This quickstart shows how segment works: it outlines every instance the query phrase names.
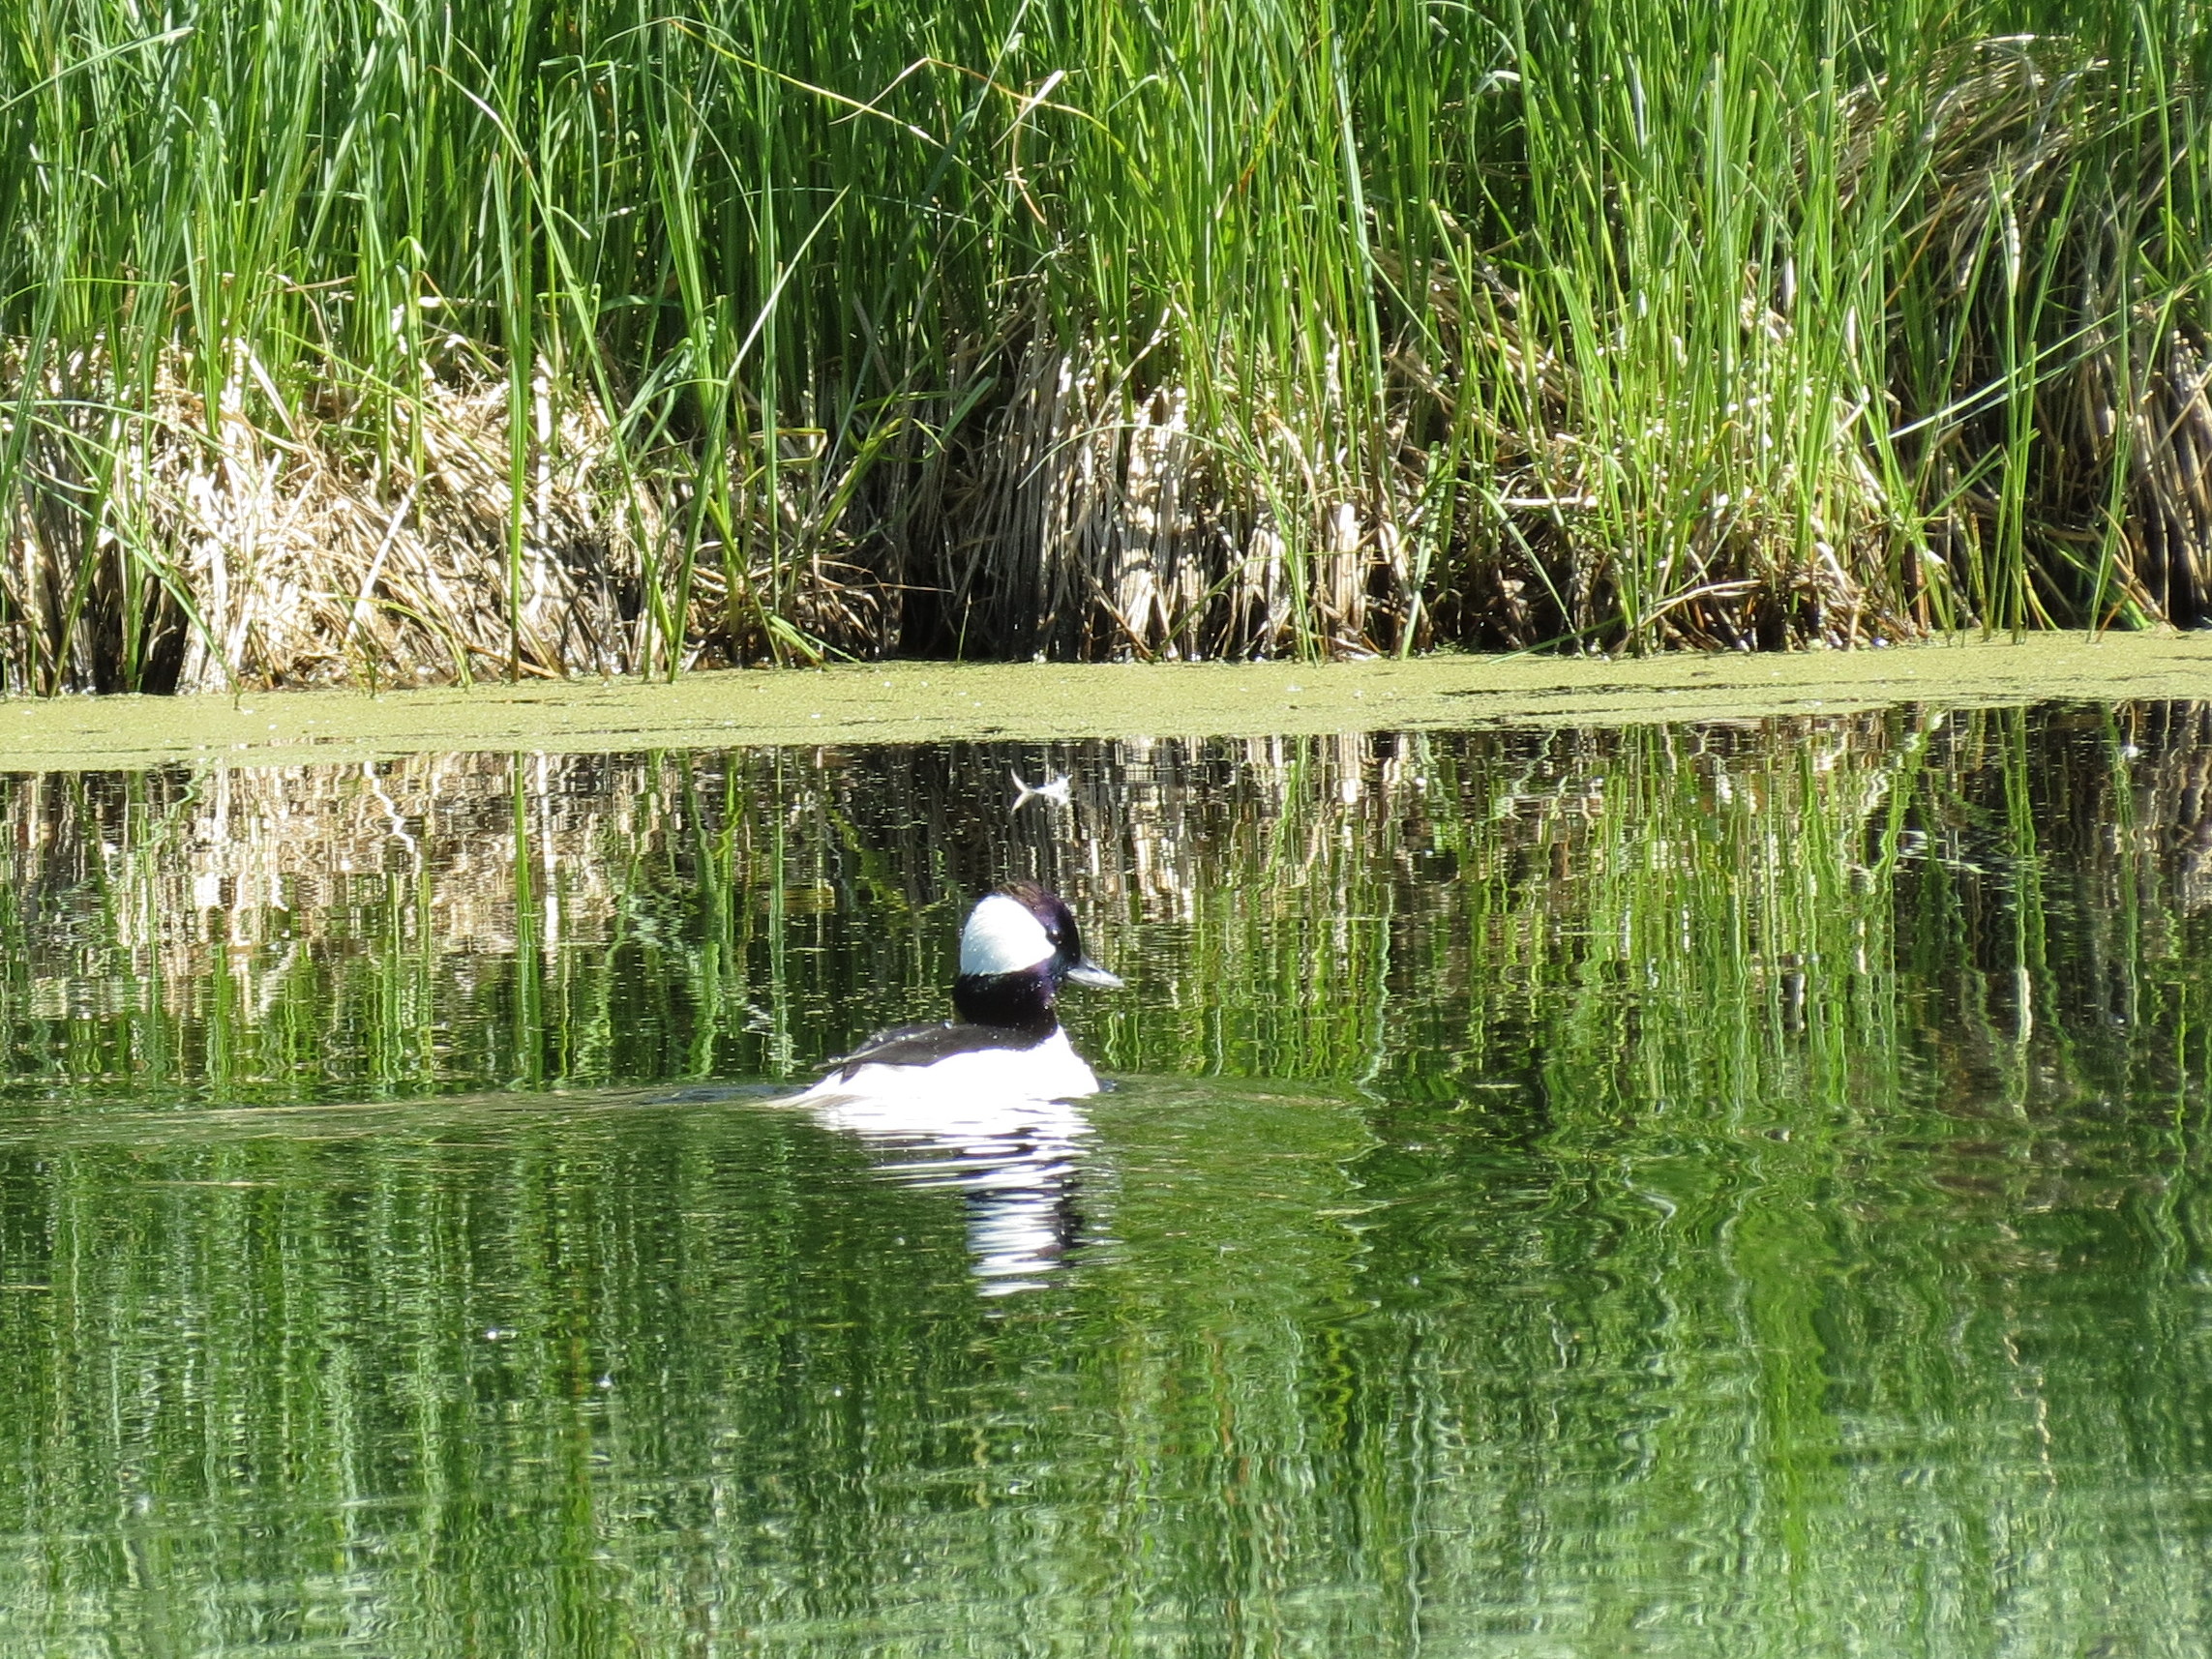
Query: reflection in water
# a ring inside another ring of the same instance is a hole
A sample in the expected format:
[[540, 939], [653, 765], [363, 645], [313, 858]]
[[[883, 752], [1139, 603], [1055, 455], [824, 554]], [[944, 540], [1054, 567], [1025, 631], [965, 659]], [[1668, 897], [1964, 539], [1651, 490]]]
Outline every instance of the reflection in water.
[[[359, 769], [0, 777], [0, 1653], [979, 1655], [2192, 1654], [2212, 1648], [2212, 707], [2146, 705], [1809, 718], [1733, 726], [565, 758], [446, 755]], [[961, 915], [977, 892], [1015, 874], [1050, 880], [1131, 990], [1068, 1011], [1080, 1049], [1123, 1084], [1072, 1112], [915, 1123], [777, 1105], [813, 1063], [877, 1027], [939, 1016]], [[1070, 807], [1006, 816], [1007, 772], [1075, 778]]]
[[[940, 1018], [961, 919], [976, 895], [1015, 874], [1041, 878], [1072, 903], [1095, 955], [1136, 977], [1142, 995], [1067, 1010], [1079, 1049], [1104, 1070], [1332, 1078], [1400, 1094], [1455, 1090], [1561, 1057], [1610, 1095], [1619, 1045], [1598, 1041], [1608, 1018], [1632, 1010], [1635, 1042], [1659, 1057], [1669, 1024], [1772, 1018], [1817, 1039], [1797, 1052], [1759, 1042], [1706, 1053], [1757, 1094], [1791, 1064], [1842, 1062], [1841, 1035], [1874, 1037], [1892, 992], [1954, 996], [1960, 1018], [1935, 1035], [1978, 1089], [2012, 1075], [2076, 1085], [2084, 1054], [2154, 1064], [2156, 1046], [2113, 1040], [2161, 1011], [2165, 979], [2136, 985], [2127, 959], [2212, 910], [2212, 704], [2106, 710], [1881, 714], [1694, 727], [613, 756], [436, 755], [360, 767], [0, 777], [0, 1095], [97, 1097], [103, 1078], [172, 1100], [293, 1101], [543, 1083], [582, 1086], [680, 1078], [797, 1078], [878, 1028]], [[1005, 815], [1006, 772], [1077, 776], [1073, 809]], [[1587, 1019], [1562, 1015], [1569, 988], [1591, 1000]]]
[[857, 1096], [827, 1100], [811, 1106], [812, 1114], [827, 1127], [858, 1136], [884, 1173], [911, 1189], [959, 1193], [965, 1201], [969, 1244], [983, 1293], [995, 1295], [1037, 1288], [1069, 1252], [1083, 1242], [1087, 1218], [1078, 1205], [1082, 1154], [1093, 1129], [1082, 1108], [1061, 1101], [984, 1100], [949, 1112], [941, 1102], [919, 1103]]

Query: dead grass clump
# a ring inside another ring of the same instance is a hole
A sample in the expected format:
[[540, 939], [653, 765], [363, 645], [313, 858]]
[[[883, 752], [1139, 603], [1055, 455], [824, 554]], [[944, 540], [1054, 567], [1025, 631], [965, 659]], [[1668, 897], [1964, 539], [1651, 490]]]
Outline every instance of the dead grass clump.
[[[250, 400], [254, 366], [241, 354], [208, 421], [176, 355], [164, 360], [145, 407], [125, 407], [111, 383], [101, 400], [70, 400], [57, 376], [33, 453], [43, 511], [17, 513], [0, 605], [44, 640], [8, 658], [9, 690], [138, 689], [202, 691], [235, 686], [453, 681], [487, 672], [623, 672], [635, 667], [643, 542], [659, 532], [650, 499], [625, 498], [612, 486], [608, 424], [587, 400], [553, 398], [541, 375], [531, 404], [539, 418], [520, 502], [511, 486], [504, 384], [427, 377], [415, 395], [393, 402], [384, 455], [364, 455], [346, 428]], [[100, 382], [108, 366], [96, 360], [73, 364], [72, 380]]]
[[1233, 406], [1241, 375], [1221, 364], [1186, 365], [1182, 374], [1139, 373], [1169, 353], [1163, 329], [1148, 348], [1123, 363], [1093, 342], [1069, 348], [1038, 330], [1013, 358], [1010, 396], [980, 425], [947, 511], [942, 551], [945, 630], [953, 646], [988, 655], [1192, 660], [1392, 649], [1413, 618], [1403, 539], [1356, 471], [1331, 453], [1330, 434], [1345, 430], [1340, 411], [1321, 411], [1300, 428], [1269, 410]]
[[149, 398], [129, 400], [106, 360], [91, 353], [47, 377], [44, 398], [20, 400], [35, 412], [0, 576], [0, 674], [8, 691], [208, 691], [239, 686], [453, 683], [487, 675], [625, 674], [706, 662], [755, 662], [789, 640], [861, 652], [883, 645], [875, 574], [852, 566], [852, 526], [806, 517], [815, 504], [798, 489], [779, 496], [780, 539], [750, 523], [734, 539], [704, 533], [690, 560], [681, 556], [690, 466], [628, 452], [597, 399], [540, 370], [526, 389], [523, 442], [512, 442], [513, 387], [474, 357], [426, 374], [411, 395], [389, 399], [372, 432], [335, 388], [315, 414], [283, 407], [242, 350], [208, 420], [182, 352], [165, 355]]

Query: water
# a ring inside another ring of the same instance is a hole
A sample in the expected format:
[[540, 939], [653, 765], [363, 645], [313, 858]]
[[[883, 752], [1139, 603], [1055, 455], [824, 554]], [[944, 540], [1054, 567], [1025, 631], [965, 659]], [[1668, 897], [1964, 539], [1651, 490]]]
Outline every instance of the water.
[[[2212, 993], [2212, 708], [2144, 704], [1583, 732], [403, 761], [377, 768], [0, 778], [0, 1654], [2197, 1654], [2212, 1637], [2212, 1224], [2203, 1133]], [[1014, 874], [1053, 880], [1126, 992], [1069, 995], [1076, 1039], [1119, 1086], [1023, 1122], [837, 1127], [777, 1101], [872, 1026], [941, 1015], [960, 915], [976, 889]], [[1008, 770], [1072, 773], [1072, 804], [1010, 807]]]

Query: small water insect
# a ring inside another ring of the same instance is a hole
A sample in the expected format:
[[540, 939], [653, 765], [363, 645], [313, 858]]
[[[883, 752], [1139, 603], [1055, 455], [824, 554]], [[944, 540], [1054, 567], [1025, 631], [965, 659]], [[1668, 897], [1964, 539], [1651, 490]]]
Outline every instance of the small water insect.
[[1032, 785], [1024, 780], [1018, 770], [1009, 769], [1009, 777], [1017, 791], [1012, 810], [1017, 811], [1032, 797], [1064, 806], [1070, 805], [1070, 778], [1069, 774], [1048, 775], [1042, 782]]

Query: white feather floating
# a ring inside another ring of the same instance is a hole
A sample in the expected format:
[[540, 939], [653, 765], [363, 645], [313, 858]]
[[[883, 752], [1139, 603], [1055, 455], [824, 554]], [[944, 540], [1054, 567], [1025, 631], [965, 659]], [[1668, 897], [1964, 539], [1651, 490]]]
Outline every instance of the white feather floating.
[[1010, 769], [1009, 776], [1017, 791], [1012, 810], [1017, 811], [1030, 800], [1037, 799], [1066, 807], [1070, 804], [1070, 775], [1046, 775], [1043, 782], [1032, 785], [1024, 780], [1018, 770]]

